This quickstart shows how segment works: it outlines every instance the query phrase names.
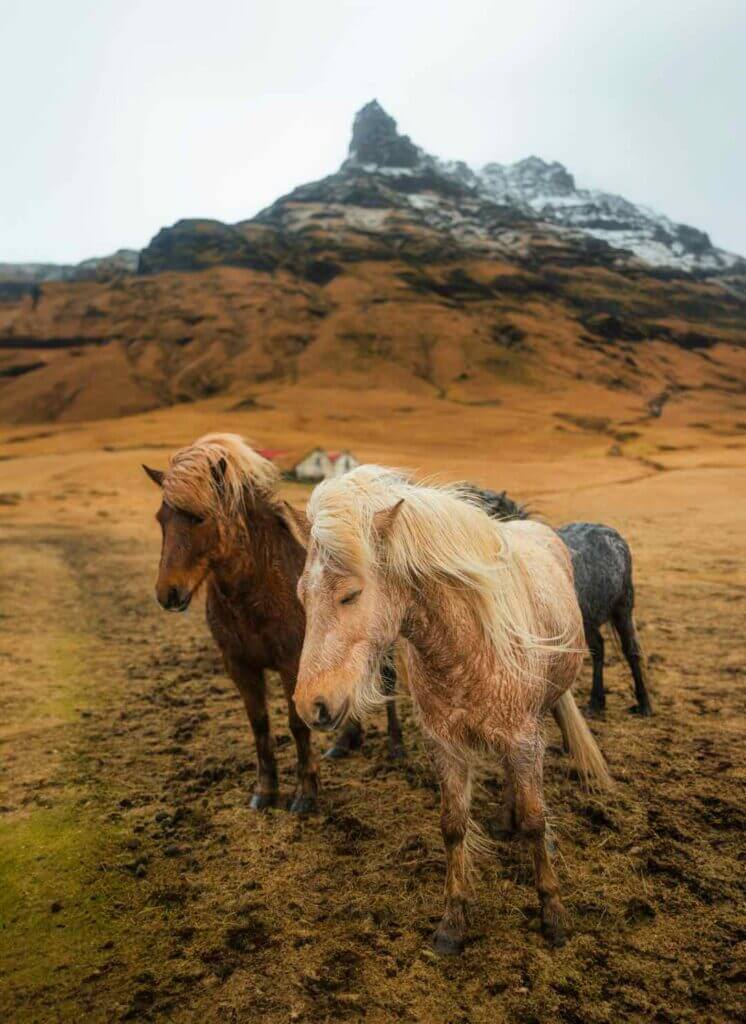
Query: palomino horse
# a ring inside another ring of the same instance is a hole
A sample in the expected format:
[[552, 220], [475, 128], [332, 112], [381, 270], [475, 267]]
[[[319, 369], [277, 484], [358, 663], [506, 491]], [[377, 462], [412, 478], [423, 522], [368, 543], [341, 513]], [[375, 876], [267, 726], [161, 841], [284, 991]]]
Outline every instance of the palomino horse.
[[[226, 670], [235, 683], [244, 702], [257, 746], [258, 779], [250, 805], [257, 810], [276, 804], [278, 796], [277, 769], [266, 701], [264, 671], [274, 668], [280, 676], [288, 704], [290, 728], [297, 746], [298, 784], [290, 809], [302, 813], [313, 811], [317, 804], [318, 774], [311, 747], [309, 730], [297, 714], [292, 698], [305, 627], [305, 616], [295, 594], [306, 553], [287, 527], [288, 508], [278, 497], [279, 474], [277, 468], [233, 434], [210, 434], [173, 454], [167, 472], [144, 467], [150, 478], [162, 488], [162, 503], [157, 515], [162, 531], [162, 550], [156, 589], [159, 604], [171, 611], [185, 611], [201, 584], [206, 583], [206, 612], [208, 625], [223, 657]], [[394, 703], [387, 708], [392, 743], [400, 736]]]
[[[610, 623], [616, 634], [633, 678], [636, 702], [629, 711], [644, 716], [652, 715], [652, 709], [647, 687], [645, 665], [634, 616], [635, 601], [632, 554], [627, 541], [617, 530], [602, 524], [583, 522], [572, 522], [557, 529], [557, 533], [569, 549], [573, 565], [574, 585], [583, 620], [585, 640], [592, 658], [593, 678], [588, 713], [593, 716], [604, 715], [606, 698], [603, 680], [604, 646], [601, 626]], [[498, 492], [468, 484], [463, 488], [491, 517], [502, 520], [528, 519], [532, 513], [528, 507], [511, 499], [505, 490]], [[329, 751], [328, 756], [343, 757], [362, 744], [362, 727], [355, 719], [349, 720]], [[386, 709], [393, 703], [396, 681], [391, 668], [387, 666], [382, 675], [384, 692], [391, 697]], [[404, 752], [403, 738], [399, 737], [399, 751]]]
[[381, 699], [377, 668], [382, 656], [399, 637], [413, 702], [434, 761], [441, 787], [441, 827], [447, 855], [445, 911], [434, 937], [435, 948], [442, 953], [458, 952], [464, 943], [471, 849], [477, 837], [470, 816], [471, 791], [476, 761], [493, 752], [501, 758], [506, 772], [505, 821], [531, 843], [545, 935], [554, 945], [564, 942], [566, 917], [546, 842], [542, 787], [543, 717], [552, 709], [584, 781], [602, 788], [610, 785], [608, 768], [570, 693], [583, 657], [582, 620], [573, 588], [569, 552], [551, 529], [535, 522], [497, 522], [456, 489], [420, 485], [394, 471], [366, 465], [315, 488], [307, 509], [308, 523], [294, 521], [309, 549], [297, 591], [306, 609], [307, 625], [295, 697], [299, 713], [312, 728], [334, 730], [349, 713], [356, 717]]

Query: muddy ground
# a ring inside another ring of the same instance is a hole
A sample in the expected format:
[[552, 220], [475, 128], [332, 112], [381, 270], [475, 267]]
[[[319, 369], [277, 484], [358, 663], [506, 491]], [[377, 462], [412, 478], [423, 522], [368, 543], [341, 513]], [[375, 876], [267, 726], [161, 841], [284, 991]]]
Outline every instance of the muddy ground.
[[[611, 798], [586, 797], [570, 774], [553, 731], [547, 760], [547, 797], [558, 841], [560, 877], [574, 932], [566, 948], [551, 952], [541, 939], [529, 857], [519, 844], [498, 841], [480, 870], [469, 945], [461, 959], [437, 960], [427, 942], [440, 913], [445, 860], [437, 827], [438, 794], [405, 700], [401, 700], [410, 760], [405, 764], [387, 762], [382, 719], [371, 724], [363, 751], [344, 762], [324, 763], [322, 812], [303, 821], [280, 809], [258, 814], [248, 809], [255, 759], [240, 700], [221, 668], [198, 606], [184, 617], [160, 613], [151, 595], [159, 540], [152, 518], [157, 498], [131, 470], [148, 452], [127, 453], [92, 480], [82, 450], [66, 459], [33, 451], [25, 464], [3, 463], [4, 484], [21, 490], [2, 510], [0, 629], [3, 713], [0, 812], [0, 1019], [13, 1022], [150, 1020], [183, 1022], [418, 1021], [436, 1024], [735, 1021], [743, 1004], [744, 721], [743, 467], [708, 451], [656, 471], [637, 464], [603, 485], [586, 464], [584, 487], [564, 488], [560, 473], [542, 505], [555, 521], [584, 517], [609, 520], [629, 533], [637, 556], [639, 623], [649, 653], [657, 715], [647, 722], [630, 715], [631, 685], [612, 644], [607, 644], [607, 719], [592, 723], [619, 785]], [[291, 793], [294, 772], [293, 748], [278, 688], [271, 702], [284, 792]], [[477, 817], [488, 822], [500, 797], [497, 774], [477, 799]], [[591, 681], [586, 665], [579, 691], [586, 696]]]

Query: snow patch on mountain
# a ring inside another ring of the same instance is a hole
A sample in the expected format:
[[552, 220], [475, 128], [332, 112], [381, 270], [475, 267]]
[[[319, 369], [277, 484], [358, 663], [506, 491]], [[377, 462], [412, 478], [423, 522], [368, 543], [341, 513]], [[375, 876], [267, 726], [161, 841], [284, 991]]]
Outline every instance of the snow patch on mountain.
[[[356, 171], [392, 179], [412, 178], [413, 183], [427, 175], [457, 184], [480, 200], [515, 208], [526, 216], [595, 238], [652, 266], [673, 268], [689, 272], [723, 272], [743, 262], [741, 257], [713, 246], [707, 234], [687, 225], [679, 224], [647, 207], [600, 190], [578, 188], [572, 174], [559, 162], [548, 162], [534, 155], [512, 164], [489, 163], [477, 171], [462, 161], [446, 161], [430, 155], [397, 132], [396, 122], [373, 100], [356, 114], [348, 160], [342, 165], [342, 172]], [[444, 202], [428, 185], [409, 194], [409, 204], [422, 213], [446, 215], [445, 206], [460, 206], [468, 219], [469, 212], [463, 199], [456, 204]], [[455, 213], [452, 209], [445, 219], [453, 221]]]

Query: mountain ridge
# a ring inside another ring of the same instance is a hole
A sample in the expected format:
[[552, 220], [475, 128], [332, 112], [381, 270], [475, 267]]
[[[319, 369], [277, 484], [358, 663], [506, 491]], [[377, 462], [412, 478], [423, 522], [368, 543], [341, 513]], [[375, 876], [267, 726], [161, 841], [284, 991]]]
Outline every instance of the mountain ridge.
[[[455, 229], [460, 243], [495, 240], [496, 230], [508, 221], [516, 223], [531, 221], [559, 230], [568, 242], [591, 238], [609, 247], [618, 266], [636, 260], [653, 268], [701, 276], [746, 277], [746, 259], [713, 245], [706, 231], [677, 222], [647, 207], [600, 189], [578, 189], [573, 175], [562, 163], [531, 155], [506, 165], [492, 160], [476, 170], [461, 160], [446, 160], [431, 155], [398, 131], [396, 121], [373, 99], [355, 114], [348, 154], [337, 171], [318, 181], [300, 185], [252, 217], [231, 225], [211, 218], [184, 218], [160, 229], [142, 251], [120, 250], [109, 256], [85, 260], [74, 265], [0, 263], [0, 282], [32, 283], [56, 280], [103, 279], [121, 274], [194, 269], [223, 262], [269, 270], [279, 265], [281, 244], [269, 245], [254, 226], [278, 224], [277, 205], [316, 196], [321, 200], [366, 208], [386, 205], [366, 177], [384, 179], [393, 191], [409, 197], [411, 212], [439, 230]], [[462, 211], [466, 229], [458, 235], [458, 219], [451, 206], [465, 203], [473, 208]], [[492, 217], [479, 208], [492, 206]], [[502, 210], [502, 217], [495, 218], [494, 208]], [[521, 258], [520, 246], [512, 255]]]
[[[508, 169], [488, 164], [489, 190], [465, 164], [446, 164], [417, 147], [378, 104], [368, 105], [354, 119], [351, 148], [339, 171], [298, 187], [249, 219], [231, 225], [208, 219], [185, 219], [160, 230], [138, 257], [137, 269], [99, 269], [79, 280], [0, 281], [0, 420], [11, 422], [67, 421], [116, 416], [224, 395], [239, 405], [288, 386], [315, 389], [390, 389], [462, 404], [495, 403], [519, 383], [527, 395], [566, 383], [615, 396], [627, 391], [644, 411], [656, 396], [714, 389], [728, 401], [744, 392], [743, 358], [746, 351], [746, 264], [740, 260], [721, 270], [707, 266], [709, 241], [695, 234], [685, 237], [687, 252], [702, 251], [696, 269], [649, 263], [574, 224], [553, 223], [536, 213], [552, 189], [558, 217], [590, 216], [567, 169], [530, 157]], [[505, 196], [505, 181], [522, 192], [520, 202]]]

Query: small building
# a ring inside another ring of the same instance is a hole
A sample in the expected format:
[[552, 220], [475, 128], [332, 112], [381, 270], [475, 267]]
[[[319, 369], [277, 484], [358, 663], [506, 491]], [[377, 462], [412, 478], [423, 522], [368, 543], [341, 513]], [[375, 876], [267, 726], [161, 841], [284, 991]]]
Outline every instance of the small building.
[[315, 448], [304, 456], [294, 467], [294, 475], [296, 479], [302, 482], [315, 483], [333, 476], [333, 463], [326, 451], [320, 448]]
[[346, 473], [360, 465], [359, 461], [348, 451], [343, 451], [338, 453], [328, 453], [333, 465], [333, 471], [332, 475], [335, 477], [341, 477]]
[[359, 465], [358, 461], [349, 451], [335, 452], [328, 452], [318, 447], [308, 453], [294, 466], [293, 475], [300, 482], [315, 483], [335, 477], [339, 477]]

